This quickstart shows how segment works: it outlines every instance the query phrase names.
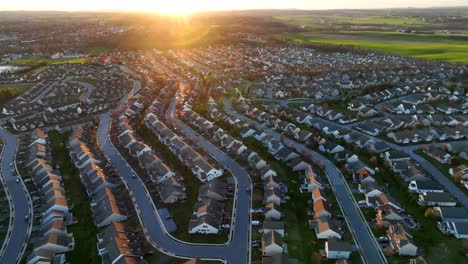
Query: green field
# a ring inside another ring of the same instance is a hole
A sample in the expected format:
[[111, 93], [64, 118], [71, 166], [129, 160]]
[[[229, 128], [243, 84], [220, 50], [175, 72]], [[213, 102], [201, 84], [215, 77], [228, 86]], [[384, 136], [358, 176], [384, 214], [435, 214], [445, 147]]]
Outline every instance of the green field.
[[66, 253], [68, 263], [87, 263], [91, 264], [96, 263], [101, 263], [101, 259], [97, 253], [96, 245], [97, 241], [96, 237], [97, 229], [94, 223], [90, 206], [91, 198], [87, 196], [84, 188], [81, 184], [79, 173], [72, 161], [66, 148], [66, 143], [70, 134], [60, 134], [56, 132], [50, 132], [49, 134], [52, 158], [52, 165], [56, 166], [60, 165], [60, 172], [63, 177], [63, 182], [69, 204], [73, 206], [72, 213], [77, 222], [67, 227], [69, 232], [73, 234], [76, 244], [74, 250]]
[[364, 49], [390, 54], [420, 58], [425, 59], [439, 60], [457, 63], [468, 63], [468, 35], [452, 35], [430, 34], [417, 34], [407, 33], [385, 32], [353, 31], [341, 31], [337, 32], [310, 32], [295, 34], [282, 34], [280, 37], [289, 39], [299, 43], [320, 43], [336, 45], [348, 45]]
[[15, 89], [18, 95], [22, 94], [23, 93], [34, 85], [36, 83], [16, 83], [18, 84], [14, 84], [0, 85], [0, 89], [6, 89], [10, 88]]
[[416, 17], [393, 16], [373, 15], [286, 15], [284, 16], [275, 16], [274, 18], [279, 21], [291, 25], [317, 28], [315, 27], [328, 27], [338, 25], [351, 25], [362, 26], [369, 25], [376, 26], [374, 25], [383, 26], [422, 26], [427, 24], [422, 18]]
[[10, 64], [17, 65], [30, 65], [49, 64], [75, 64], [86, 63], [89, 59], [84, 57], [80, 58], [60, 59], [52, 59], [37, 55], [26, 57], [16, 59], [11, 61]]

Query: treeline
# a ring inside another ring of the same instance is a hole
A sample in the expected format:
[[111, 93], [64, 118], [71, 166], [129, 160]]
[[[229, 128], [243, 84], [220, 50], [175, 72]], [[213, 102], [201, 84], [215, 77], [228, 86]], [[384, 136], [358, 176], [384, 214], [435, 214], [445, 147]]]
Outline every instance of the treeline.
[[0, 88], [0, 105], [2, 105], [4, 104], [18, 95], [18, 91], [14, 88], [8, 87], [10, 88]]

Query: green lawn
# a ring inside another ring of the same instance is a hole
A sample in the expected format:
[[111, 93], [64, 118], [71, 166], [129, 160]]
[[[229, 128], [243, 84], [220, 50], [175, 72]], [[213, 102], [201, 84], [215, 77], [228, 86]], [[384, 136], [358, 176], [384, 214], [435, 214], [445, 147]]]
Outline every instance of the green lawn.
[[93, 263], [97, 264], [101, 263], [101, 259], [97, 253], [97, 237], [96, 239], [97, 229], [93, 221], [90, 205], [91, 200], [87, 195], [84, 188], [81, 184], [78, 171], [69, 157], [69, 153], [65, 146], [68, 139], [69, 134], [60, 134], [57, 132], [50, 132], [48, 133], [51, 144], [52, 164], [54, 166], [60, 165], [60, 172], [63, 177], [63, 182], [66, 193], [66, 196], [69, 201], [69, 206], [74, 206], [72, 212], [74, 217], [78, 222], [67, 227], [69, 232], [73, 234], [76, 244], [74, 250], [66, 253], [67, 262], [76, 264], [86, 263], [90, 264]]
[[282, 34], [280, 37], [289, 39], [299, 43], [321, 43], [335, 45], [347, 45], [370, 50], [374, 50], [382, 53], [413, 57], [425, 59], [440, 60], [456, 63], [468, 63], [468, 36], [464, 35], [450, 35], [411, 34], [388, 32], [368, 32], [364, 31], [350, 32], [341, 31], [337, 32], [311, 32], [295, 34]]
[[11, 61], [10, 64], [17, 65], [31, 65], [50, 64], [82, 64], [88, 62], [89, 59], [84, 57], [82, 58], [59, 59], [52, 59], [37, 55], [32, 55], [34, 56], [30, 56], [16, 59]]

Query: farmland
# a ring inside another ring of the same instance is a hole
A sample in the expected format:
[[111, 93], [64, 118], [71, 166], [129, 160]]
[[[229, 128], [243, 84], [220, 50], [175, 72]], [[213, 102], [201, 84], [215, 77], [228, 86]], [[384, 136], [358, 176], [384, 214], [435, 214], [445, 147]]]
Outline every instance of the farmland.
[[468, 63], [468, 35], [421, 34], [389, 32], [353, 31], [346, 31], [328, 32], [305, 32], [294, 34], [282, 34], [280, 37], [289, 39], [299, 43], [320, 43], [336, 45], [347, 45], [355, 47], [389, 54], [414, 57], [424, 59], [441, 60], [456, 63]]
[[27, 65], [31, 66], [43, 64], [67, 64], [86, 63], [89, 59], [84, 57], [76, 58], [72, 58], [54, 59], [50, 59], [42, 56], [36, 55], [32, 56], [26, 57], [16, 59], [11, 61], [10, 64], [17, 65]]

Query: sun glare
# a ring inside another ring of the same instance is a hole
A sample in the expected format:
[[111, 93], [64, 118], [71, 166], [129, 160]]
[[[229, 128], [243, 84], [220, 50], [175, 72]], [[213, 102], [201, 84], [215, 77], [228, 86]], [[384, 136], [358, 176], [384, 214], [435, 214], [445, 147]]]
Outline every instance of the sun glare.
[[211, 1], [203, 1], [177, 0], [169, 0], [164, 2], [158, 1], [148, 1], [146, 5], [149, 11], [167, 14], [174, 15], [181, 15], [195, 12], [203, 10], [208, 7], [209, 8], [208, 3]]

